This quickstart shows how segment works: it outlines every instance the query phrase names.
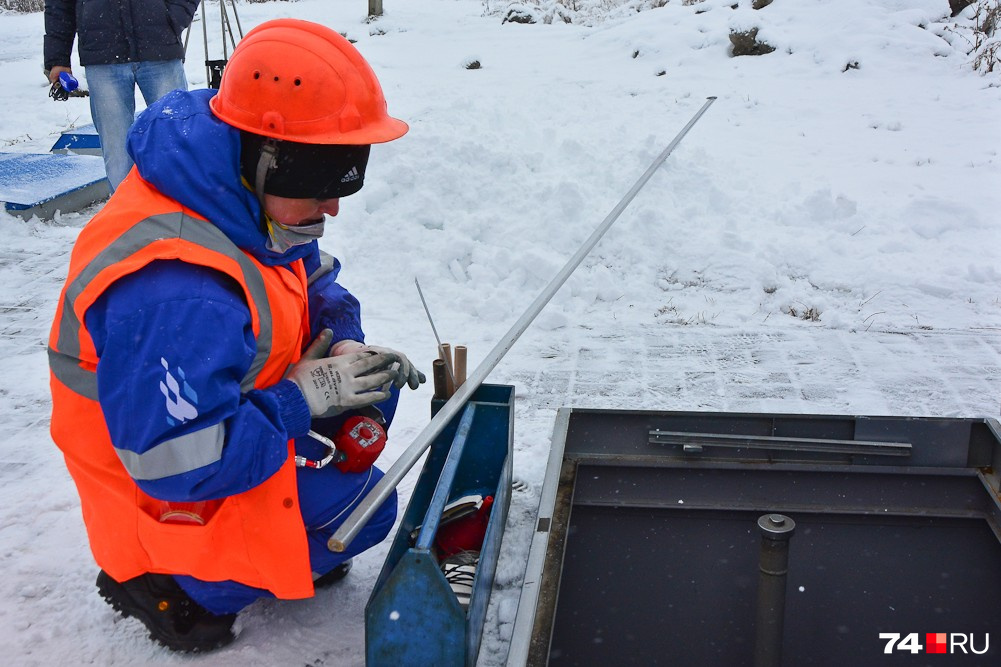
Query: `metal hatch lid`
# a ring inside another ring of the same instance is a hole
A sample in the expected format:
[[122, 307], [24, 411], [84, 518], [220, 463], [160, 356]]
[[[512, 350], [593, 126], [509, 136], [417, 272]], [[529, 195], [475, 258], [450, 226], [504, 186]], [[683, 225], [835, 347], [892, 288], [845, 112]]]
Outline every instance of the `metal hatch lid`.
[[[998, 471], [1001, 466], [1001, 431], [996, 420], [901, 417], [848, 417], [844, 416], [634, 411], [611, 411], [561, 408], [557, 413], [550, 455], [540, 497], [540, 506], [508, 656], [508, 665], [541, 664], [547, 663], [566, 541], [567, 518], [574, 500], [575, 472], [578, 464], [720, 468], [872, 472], [876, 477], [887, 471], [926, 475], [965, 476], [968, 481], [979, 480], [978, 488], [996, 537], [1001, 540]], [[787, 441], [805, 437], [834, 439], [845, 442], [914, 444], [914, 454], [903, 457], [886, 452], [875, 457], [841, 452], [811, 452], [818, 460], [783, 460], [781, 452], [770, 452], [764, 466], [752, 455], [750, 462], [732, 447], [686, 451], [680, 440], [675, 451], [639, 451], [643, 445], [656, 444], [651, 434], [656, 430], [697, 435], [727, 433], [762, 438], [767, 450], [769, 438]]]

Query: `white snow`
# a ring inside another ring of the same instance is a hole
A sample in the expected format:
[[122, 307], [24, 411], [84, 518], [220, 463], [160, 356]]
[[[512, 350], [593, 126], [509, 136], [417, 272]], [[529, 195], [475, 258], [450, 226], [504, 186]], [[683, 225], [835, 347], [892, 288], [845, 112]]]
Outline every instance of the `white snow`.
[[[718, 99], [488, 379], [516, 385], [515, 490], [479, 664], [503, 664], [534, 524], [556, 408], [561, 406], [794, 413], [997, 417], [1001, 395], [1001, 90], [998, 75], [974, 72], [945, 0], [779, 0], [756, 12], [747, 0], [670, 1], [662, 8], [638, 12], [601, 0], [576, 3], [589, 11], [582, 23], [501, 24], [505, 3], [470, 0], [385, 0], [385, 17], [365, 23], [366, 2], [303, 1], [237, 5], [244, 31], [268, 18], [291, 16], [322, 21], [353, 38], [381, 79], [392, 113], [411, 124], [406, 138], [374, 149], [364, 191], [344, 200], [321, 245], [344, 261], [342, 282], [361, 298], [370, 342], [402, 348], [427, 372], [436, 348], [413, 282], [419, 278], [443, 340], [468, 346], [472, 371], [709, 96]], [[180, 657], [150, 642], [138, 621], [120, 620], [98, 596], [75, 489], [48, 434], [49, 398], [45, 346], [70, 247], [95, 208], [50, 222], [26, 221], [0, 213], [0, 418], [0, 650], [7, 664], [363, 665], [363, 609], [385, 555], [385, 544], [360, 557], [347, 580], [307, 601], [257, 603], [240, 615], [240, 637], [231, 647], [206, 656]], [[0, 141], [7, 152], [47, 152], [61, 131], [91, 122], [86, 99], [52, 102], [41, 72], [43, 15], [0, 13], [0, 70], [4, 82]], [[381, 466], [389, 466], [428, 421], [430, 386], [405, 396]], [[778, 50], [765, 56], [730, 58], [728, 32], [735, 25], [754, 25]], [[186, 69], [193, 88], [205, 86], [201, 24], [194, 24]], [[218, 15], [210, 2], [211, 48], [219, 48]], [[404, 500], [417, 478], [416, 468], [400, 486]]]

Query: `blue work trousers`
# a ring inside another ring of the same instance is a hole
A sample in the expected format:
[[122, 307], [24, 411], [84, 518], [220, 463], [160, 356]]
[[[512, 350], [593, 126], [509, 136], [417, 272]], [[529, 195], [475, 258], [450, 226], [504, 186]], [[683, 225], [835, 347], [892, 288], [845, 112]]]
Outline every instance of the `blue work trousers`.
[[[379, 543], [388, 535], [395, 522], [397, 514], [397, 497], [395, 491], [376, 511], [343, 552], [331, 552], [327, 546], [327, 541], [370, 489], [383, 477], [383, 473], [374, 467], [363, 473], [342, 473], [333, 464], [320, 469], [302, 468], [297, 469], [298, 494], [307, 534], [310, 563], [315, 578], [328, 572], [345, 561]], [[236, 613], [259, 598], [274, 597], [269, 591], [248, 586], [234, 581], [208, 582], [189, 576], [174, 576], [188, 595], [208, 610], [216, 614]]]

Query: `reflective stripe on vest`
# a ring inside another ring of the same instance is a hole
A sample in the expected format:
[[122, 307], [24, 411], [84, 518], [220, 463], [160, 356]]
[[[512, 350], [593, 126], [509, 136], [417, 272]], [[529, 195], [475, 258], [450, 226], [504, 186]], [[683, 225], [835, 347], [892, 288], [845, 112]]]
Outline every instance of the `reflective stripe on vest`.
[[[246, 393], [254, 388], [256, 378], [270, 355], [272, 344], [272, 320], [263, 278], [254, 263], [215, 226], [178, 212], [153, 216], [142, 220], [112, 242], [90, 262], [66, 287], [61, 320], [58, 326], [57, 351], [49, 348], [49, 362], [53, 373], [67, 388], [84, 397], [96, 401], [98, 397], [96, 372], [81, 367], [80, 321], [76, 313], [76, 300], [102, 271], [121, 262], [155, 241], [178, 238], [221, 254], [238, 263], [251, 296], [258, 309], [259, 331], [256, 337], [257, 351], [254, 360], [241, 382], [241, 392]], [[119, 448], [114, 448], [130, 475], [136, 480], [150, 480], [185, 473], [216, 462], [221, 458], [225, 435], [225, 425], [220, 423], [160, 443], [142, 454]]]

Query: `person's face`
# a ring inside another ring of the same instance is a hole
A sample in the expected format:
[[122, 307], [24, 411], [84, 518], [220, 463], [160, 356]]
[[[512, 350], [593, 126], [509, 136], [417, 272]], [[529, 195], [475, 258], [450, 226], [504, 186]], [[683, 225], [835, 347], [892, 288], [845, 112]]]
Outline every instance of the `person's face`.
[[339, 213], [339, 199], [294, 199], [265, 194], [265, 208], [273, 220], [287, 227], [294, 227], [300, 225], [314, 223], [321, 221], [324, 215], [335, 216]]

